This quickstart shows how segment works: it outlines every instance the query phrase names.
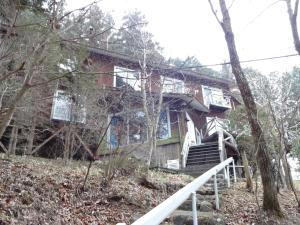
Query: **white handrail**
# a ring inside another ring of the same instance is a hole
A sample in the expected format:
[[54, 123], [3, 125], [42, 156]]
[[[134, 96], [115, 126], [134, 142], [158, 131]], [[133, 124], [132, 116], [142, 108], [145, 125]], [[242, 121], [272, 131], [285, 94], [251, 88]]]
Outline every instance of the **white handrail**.
[[189, 198], [192, 193], [194, 193], [210, 179], [211, 177], [216, 176], [217, 173], [222, 170], [226, 167], [228, 167], [230, 163], [233, 163], [233, 158], [231, 157], [212, 168], [181, 189], [171, 196], [166, 200], [146, 214], [132, 224], [133, 225], [158, 225], [163, 221], [174, 211], [183, 203]]
[[186, 163], [189, 151], [190, 143], [188, 132], [187, 132], [185, 136], [184, 142], [183, 145], [181, 154], [182, 156], [182, 167], [184, 168], [186, 167]]

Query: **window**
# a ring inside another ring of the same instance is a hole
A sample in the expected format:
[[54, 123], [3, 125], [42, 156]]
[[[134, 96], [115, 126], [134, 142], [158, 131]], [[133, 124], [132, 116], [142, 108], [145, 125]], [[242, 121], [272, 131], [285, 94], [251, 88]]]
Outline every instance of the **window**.
[[139, 72], [125, 68], [116, 66], [114, 68], [115, 77], [114, 75], [114, 87], [124, 87], [129, 88], [136, 91], [140, 91], [141, 90], [140, 77]]
[[147, 141], [147, 132], [145, 116], [144, 112], [140, 111], [136, 112], [136, 114], [135, 112], [129, 120], [129, 143], [131, 144], [135, 143], [139, 143]]
[[70, 117], [71, 101], [70, 97], [63, 91], [59, 90], [57, 90], [54, 96], [52, 110], [52, 119], [62, 120], [66, 121], [70, 121]]
[[166, 77], [162, 77], [163, 87], [163, 92], [168, 93], [185, 93], [185, 84], [183, 80], [181, 80], [173, 78]]
[[51, 117], [52, 119], [66, 121], [72, 121], [76, 122], [85, 123], [86, 121], [86, 110], [84, 106], [84, 99], [80, 95], [71, 97], [71, 96], [64, 91], [58, 89], [55, 93], [53, 101]]
[[124, 119], [120, 116], [113, 116], [111, 119], [110, 129], [109, 136], [109, 143], [111, 148], [114, 149], [125, 144], [123, 143], [126, 143], [126, 138], [124, 141], [124, 135], [126, 133], [126, 129], [124, 134], [124, 129], [126, 127]]
[[109, 133], [109, 144], [112, 149], [116, 149], [117, 147], [126, 145], [130, 144], [141, 143], [147, 141], [147, 130], [145, 118], [145, 114], [141, 111], [137, 111], [129, 115], [123, 114], [122, 113], [112, 117], [111, 119], [111, 123]]
[[[108, 142], [111, 149], [115, 149], [121, 146], [146, 142], [148, 140], [147, 129], [147, 125], [144, 112], [140, 111], [135, 112], [128, 115], [124, 114], [126, 113], [121, 113], [112, 117], [108, 136]], [[161, 112], [158, 126], [157, 135], [157, 139], [166, 139], [171, 137], [170, 119], [169, 114], [169, 110], [165, 110]]]
[[211, 105], [219, 106], [229, 108], [231, 108], [230, 96], [224, 96], [223, 93], [222, 89], [210, 87], [208, 86], [202, 86], [204, 103], [208, 108]]
[[171, 137], [171, 132], [170, 121], [169, 110], [167, 109], [161, 111], [158, 125], [157, 132], [157, 138], [160, 139], [167, 139]]

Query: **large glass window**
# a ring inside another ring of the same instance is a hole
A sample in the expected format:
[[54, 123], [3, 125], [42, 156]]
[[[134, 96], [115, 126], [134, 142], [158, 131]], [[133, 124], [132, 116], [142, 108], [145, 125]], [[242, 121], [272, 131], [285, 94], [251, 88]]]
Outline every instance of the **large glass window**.
[[123, 129], [126, 127], [125, 122], [123, 117], [119, 116], [114, 116], [111, 118], [110, 131], [110, 139], [109, 137], [110, 146], [112, 149], [116, 149], [118, 147], [124, 145], [125, 142], [126, 144], [126, 139], [124, 139], [126, 132], [127, 131]]
[[117, 147], [126, 145], [130, 144], [141, 143], [147, 141], [147, 130], [145, 118], [145, 114], [141, 111], [139, 111], [129, 114], [118, 114], [117, 116], [113, 116], [111, 120], [109, 145], [112, 149], [116, 149]]
[[52, 119], [62, 120], [66, 121], [70, 121], [71, 107], [71, 101], [70, 96], [65, 93], [64, 91], [58, 90], [57, 90], [54, 96], [52, 110]]
[[81, 96], [80, 95], [71, 97], [72, 96], [62, 90], [57, 90], [55, 93], [53, 101], [52, 109], [51, 118], [56, 120], [71, 121], [76, 122], [85, 123], [86, 119], [86, 110], [84, 106], [84, 100], [85, 98]]
[[[140, 111], [136, 111], [136, 112], [128, 114], [122, 113], [112, 117], [111, 122], [109, 133], [109, 138], [108, 142], [111, 149], [115, 149], [121, 146], [146, 142], [148, 138], [147, 131], [147, 125], [144, 112]], [[170, 123], [169, 112], [168, 110], [163, 110], [160, 115], [157, 132], [157, 139], [166, 139], [171, 137]]]
[[141, 89], [140, 76], [139, 72], [125, 68], [116, 66], [114, 68], [115, 77], [114, 84], [115, 87], [124, 87], [129, 88], [136, 91], [140, 91]]
[[138, 143], [145, 142], [147, 139], [147, 132], [145, 116], [144, 112], [139, 111], [135, 113], [134, 113], [130, 119], [129, 120], [129, 142], [130, 144], [134, 143]]
[[168, 110], [165, 110], [161, 111], [158, 125], [157, 132], [157, 138], [160, 139], [167, 139], [171, 137], [170, 119], [169, 115], [169, 111]]

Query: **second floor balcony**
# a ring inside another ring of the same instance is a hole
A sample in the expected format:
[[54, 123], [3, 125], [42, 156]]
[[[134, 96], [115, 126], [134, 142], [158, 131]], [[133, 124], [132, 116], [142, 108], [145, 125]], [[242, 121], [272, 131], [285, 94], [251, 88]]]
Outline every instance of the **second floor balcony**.
[[228, 96], [224, 95], [222, 89], [215, 88], [206, 86], [203, 86], [203, 95], [204, 103], [207, 107], [214, 106], [225, 108], [231, 108], [231, 100], [230, 96]]

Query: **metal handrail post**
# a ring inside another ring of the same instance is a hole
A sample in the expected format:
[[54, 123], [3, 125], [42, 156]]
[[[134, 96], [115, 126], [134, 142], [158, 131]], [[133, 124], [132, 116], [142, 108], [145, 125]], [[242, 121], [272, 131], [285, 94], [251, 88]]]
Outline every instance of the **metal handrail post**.
[[215, 197], [215, 201], [216, 209], [218, 210], [220, 209], [219, 200], [218, 190], [217, 181], [217, 174], [215, 174], [214, 177], [214, 187]]
[[230, 188], [230, 175], [229, 166], [226, 166], [227, 174], [227, 187]]
[[194, 199], [193, 207], [193, 211], [195, 214], [194, 218], [198, 219], [196, 215], [197, 211], [196, 196], [196, 191], [206, 183], [214, 176], [219, 172], [223, 170], [227, 166], [232, 163], [233, 158], [229, 158], [212, 168], [178, 191], [171, 196], [163, 202], [134, 222], [132, 225], [158, 225], [166, 219], [173, 212], [190, 197], [193, 192], [192, 198]]
[[236, 183], [237, 182], [236, 173], [235, 163], [233, 159], [232, 163], [234, 176], [234, 182]]
[[193, 221], [193, 225], [198, 225], [198, 221], [197, 210], [197, 201], [196, 192], [192, 192], [192, 209]]

